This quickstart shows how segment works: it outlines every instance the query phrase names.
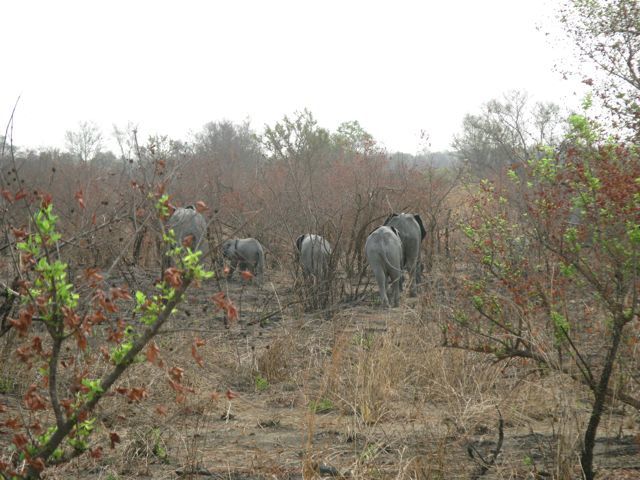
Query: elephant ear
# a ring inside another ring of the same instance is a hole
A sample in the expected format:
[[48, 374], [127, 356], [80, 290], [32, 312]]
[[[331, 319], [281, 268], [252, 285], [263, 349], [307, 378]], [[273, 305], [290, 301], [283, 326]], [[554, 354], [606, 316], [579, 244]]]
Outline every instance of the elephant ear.
[[306, 235], [304, 234], [302, 235], [300, 235], [296, 240], [296, 246], [299, 252], [301, 249], [302, 243]]
[[388, 222], [393, 218], [399, 215], [395, 213], [391, 213], [387, 218], [383, 224], [384, 226], [388, 225]]
[[422, 241], [425, 237], [426, 235], [426, 230], [424, 227], [423, 222], [420, 216], [421, 215], [415, 214], [414, 217], [420, 228], [421, 234], [421, 239]]

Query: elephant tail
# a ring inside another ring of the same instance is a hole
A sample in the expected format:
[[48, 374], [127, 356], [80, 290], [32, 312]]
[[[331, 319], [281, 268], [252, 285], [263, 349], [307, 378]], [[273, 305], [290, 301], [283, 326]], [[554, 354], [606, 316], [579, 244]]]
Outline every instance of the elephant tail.
[[387, 253], [383, 251], [382, 253], [382, 257], [384, 260], [386, 265], [392, 269], [400, 273], [401, 275], [403, 272], [402, 266], [401, 268], [399, 268], [395, 267], [389, 260], [386, 254]]

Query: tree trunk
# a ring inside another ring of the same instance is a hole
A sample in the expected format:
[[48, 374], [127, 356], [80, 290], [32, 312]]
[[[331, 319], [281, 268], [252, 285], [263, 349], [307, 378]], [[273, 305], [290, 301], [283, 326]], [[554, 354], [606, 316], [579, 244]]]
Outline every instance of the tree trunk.
[[595, 445], [596, 434], [603, 410], [605, 401], [607, 396], [607, 390], [619, 346], [621, 340], [622, 332], [625, 322], [620, 318], [615, 318], [613, 328], [613, 339], [605, 360], [604, 367], [600, 379], [594, 392], [595, 397], [591, 414], [584, 438], [584, 443], [580, 458], [585, 480], [594, 480], [595, 474], [593, 467], [593, 452]]

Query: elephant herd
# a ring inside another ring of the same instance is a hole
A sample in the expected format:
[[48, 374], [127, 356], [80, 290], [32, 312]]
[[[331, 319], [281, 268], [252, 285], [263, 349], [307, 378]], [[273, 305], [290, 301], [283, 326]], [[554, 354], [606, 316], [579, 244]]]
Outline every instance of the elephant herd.
[[[393, 213], [385, 220], [384, 224], [375, 229], [368, 237], [365, 244], [366, 257], [376, 279], [382, 304], [386, 307], [399, 305], [399, 298], [403, 285], [403, 273], [408, 271], [410, 296], [415, 296], [421, 279], [420, 246], [426, 234], [420, 215], [405, 213]], [[320, 235], [312, 234], [304, 234], [297, 238], [295, 244], [303, 275], [306, 280], [323, 280], [328, 275], [332, 249], [330, 243]], [[257, 284], [262, 284], [264, 271], [264, 250], [259, 241], [253, 238], [226, 240], [222, 245], [222, 255], [230, 263], [226, 274], [231, 276], [237, 268], [251, 271], [256, 277]], [[174, 231], [176, 241], [182, 244], [190, 244], [199, 249], [206, 234], [207, 226], [204, 218], [192, 205], [181, 208], [177, 208], [167, 222], [167, 229]]]

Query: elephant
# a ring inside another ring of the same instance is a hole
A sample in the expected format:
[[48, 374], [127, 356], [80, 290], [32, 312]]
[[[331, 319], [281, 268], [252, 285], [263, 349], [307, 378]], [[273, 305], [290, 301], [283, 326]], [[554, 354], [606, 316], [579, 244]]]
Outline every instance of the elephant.
[[299, 253], [300, 262], [302, 266], [303, 275], [307, 278], [311, 278], [319, 281], [326, 278], [329, 272], [329, 263], [332, 252], [331, 244], [321, 236], [314, 234], [305, 234], [299, 236], [296, 240], [296, 246]]
[[[203, 240], [206, 235], [207, 227], [207, 223], [201, 212], [200, 214], [193, 205], [177, 208], [167, 222], [166, 226], [168, 230], [173, 230], [177, 245], [186, 245], [194, 251], [203, 251]], [[163, 267], [167, 267], [172, 260], [165, 256], [163, 259]]]
[[[409, 273], [410, 296], [414, 298], [417, 294], [417, 286], [421, 281], [421, 270], [422, 266], [420, 258], [421, 244], [426, 235], [426, 231], [421, 218], [418, 214], [402, 213], [399, 214], [393, 213], [385, 220], [384, 225], [394, 227], [398, 230], [403, 246], [403, 252], [402, 267]], [[399, 287], [402, 289], [402, 279]]]
[[230, 261], [230, 271], [228, 275], [230, 277], [238, 266], [242, 270], [250, 270], [256, 277], [258, 284], [262, 284], [264, 269], [264, 250], [259, 241], [253, 238], [246, 238], [242, 239], [234, 239], [226, 240], [222, 245], [222, 253], [224, 257]]
[[383, 306], [389, 307], [389, 299], [387, 295], [387, 289], [391, 290], [391, 303], [393, 307], [399, 306], [400, 284], [402, 273], [403, 245], [399, 232], [395, 227], [384, 226], [380, 226], [369, 235], [365, 244], [365, 251], [367, 259], [376, 279], [379, 289], [379, 293]]

